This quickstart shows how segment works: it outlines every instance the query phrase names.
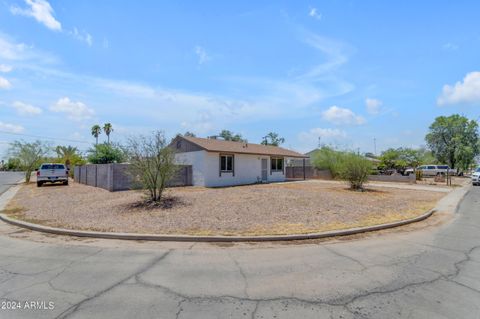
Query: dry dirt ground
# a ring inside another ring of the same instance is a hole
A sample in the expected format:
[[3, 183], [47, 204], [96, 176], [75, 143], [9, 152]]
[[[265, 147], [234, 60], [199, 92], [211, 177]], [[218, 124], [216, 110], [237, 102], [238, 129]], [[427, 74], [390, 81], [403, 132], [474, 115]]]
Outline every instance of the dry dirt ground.
[[[420, 180], [416, 181], [416, 184], [423, 185], [432, 185], [444, 187], [449, 187], [446, 185], [446, 181], [441, 182], [439, 181], [436, 182], [434, 177], [425, 177]], [[468, 177], [451, 176], [451, 180], [452, 186], [456, 187], [460, 187], [466, 183], [470, 183], [471, 179]]]
[[72, 183], [68, 186], [45, 186], [38, 189], [34, 184], [24, 185], [10, 203], [6, 212], [12, 217], [51, 226], [72, 229], [160, 234], [232, 235], [236, 234], [251, 235], [305, 233], [348, 228], [377, 224], [410, 218], [418, 215], [434, 207], [436, 203], [445, 193], [431, 191], [374, 187], [368, 187], [368, 192], [352, 192], [343, 184], [292, 182], [272, 184], [219, 188], [182, 187], [168, 189], [165, 194], [172, 206], [168, 208], [135, 208], [134, 204], [143, 200], [144, 193], [137, 191], [109, 192], [103, 189]]

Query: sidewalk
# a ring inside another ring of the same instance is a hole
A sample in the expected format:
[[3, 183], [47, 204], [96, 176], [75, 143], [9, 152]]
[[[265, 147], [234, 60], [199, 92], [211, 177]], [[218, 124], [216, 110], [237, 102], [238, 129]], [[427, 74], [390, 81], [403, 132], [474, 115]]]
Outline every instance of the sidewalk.
[[[450, 187], [444, 186], [443, 187], [432, 185], [422, 185], [402, 183], [386, 182], [369, 182], [365, 184], [366, 186], [392, 188], [404, 189], [417, 190], [439, 192], [448, 193], [455, 189], [454, 187]], [[320, 180], [314, 179], [316, 180], [311, 180], [299, 181], [297, 182], [306, 183], [314, 183], [335, 184], [347, 184], [343, 181], [325, 180]]]

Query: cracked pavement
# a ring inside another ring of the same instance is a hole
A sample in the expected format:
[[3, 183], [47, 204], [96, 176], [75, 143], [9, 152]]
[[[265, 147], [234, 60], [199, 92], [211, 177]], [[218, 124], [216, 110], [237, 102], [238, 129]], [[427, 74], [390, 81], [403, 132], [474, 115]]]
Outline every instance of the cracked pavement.
[[38, 300], [55, 302], [54, 310], [0, 310], [0, 318], [251, 318], [480, 318], [480, 212], [479, 205], [480, 187], [471, 189], [455, 214], [436, 224], [422, 222], [410, 227], [342, 239], [289, 243], [231, 244], [139, 242], [92, 239], [80, 239], [36, 233], [0, 223], [0, 302], [7, 300], [25, 301]]

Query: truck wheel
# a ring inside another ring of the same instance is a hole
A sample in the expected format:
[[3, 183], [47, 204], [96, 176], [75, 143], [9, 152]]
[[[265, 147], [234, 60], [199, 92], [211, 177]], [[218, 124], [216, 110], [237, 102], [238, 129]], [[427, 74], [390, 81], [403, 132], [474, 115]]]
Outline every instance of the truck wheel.
[[64, 181], [63, 184], [64, 185], [68, 186], [68, 181]]
[[43, 183], [41, 182], [37, 182], [37, 187], [41, 187]]

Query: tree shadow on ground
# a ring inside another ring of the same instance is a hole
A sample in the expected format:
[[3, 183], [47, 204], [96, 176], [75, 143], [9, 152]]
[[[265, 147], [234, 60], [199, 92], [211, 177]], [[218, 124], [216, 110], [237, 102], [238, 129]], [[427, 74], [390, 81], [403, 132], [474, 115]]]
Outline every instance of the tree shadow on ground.
[[171, 209], [180, 206], [186, 206], [190, 204], [178, 196], [164, 195], [160, 201], [153, 201], [149, 198], [146, 197], [141, 200], [128, 204], [127, 203], [127, 208], [137, 210], [146, 210], [167, 209]]

